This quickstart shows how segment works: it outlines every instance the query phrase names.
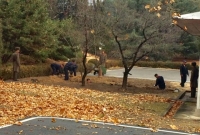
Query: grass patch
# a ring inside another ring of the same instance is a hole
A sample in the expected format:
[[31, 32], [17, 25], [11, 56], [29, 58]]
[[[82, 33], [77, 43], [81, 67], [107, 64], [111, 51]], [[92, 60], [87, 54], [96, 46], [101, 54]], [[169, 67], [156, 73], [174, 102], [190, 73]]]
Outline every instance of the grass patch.
[[38, 96], [38, 93], [30, 91], [20, 91], [16, 92], [16, 95], [25, 96], [30, 96], [35, 97], [33, 96]]
[[148, 103], [144, 103], [140, 105], [140, 107], [153, 113], [155, 113], [159, 115], [164, 115], [168, 109], [170, 105], [170, 103], [166, 103], [156, 102], [146, 102]]

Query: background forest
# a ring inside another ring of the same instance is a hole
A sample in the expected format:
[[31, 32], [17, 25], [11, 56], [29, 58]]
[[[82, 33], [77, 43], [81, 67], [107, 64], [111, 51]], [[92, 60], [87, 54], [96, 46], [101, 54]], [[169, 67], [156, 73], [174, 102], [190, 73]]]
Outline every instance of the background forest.
[[147, 45], [140, 49], [142, 54], [149, 52], [147, 56], [150, 60], [157, 61], [169, 61], [178, 58], [198, 59], [198, 48], [200, 41], [198, 37], [192, 36], [176, 27], [172, 23], [171, 14], [174, 12], [179, 12], [180, 14], [184, 14], [192, 12], [200, 11], [200, 1], [194, 0], [178, 0], [169, 6], [162, 6], [162, 9], [159, 14], [151, 13], [145, 9], [145, 5], [150, 4], [158, 3], [158, 0], [103, 0], [105, 1], [95, 0], [89, 2], [86, 0], [0, 0], [0, 52], [2, 63], [6, 63], [13, 51], [14, 47], [18, 46], [21, 47], [22, 58], [27, 60], [27, 64], [31, 64], [39, 62], [43, 62], [48, 58], [59, 60], [67, 60], [68, 58], [81, 57], [81, 52], [87, 50], [87, 52], [96, 55], [99, 53], [99, 47], [103, 48], [107, 53], [110, 59], [119, 59], [121, 56], [114, 37], [117, 35], [119, 40], [123, 43], [122, 49], [127, 57], [128, 58], [132, 51], [136, 49], [135, 45], [139, 44], [141, 42], [141, 38], [144, 36], [143, 29], [144, 24], [149, 23], [145, 26], [154, 26], [149, 29], [144, 29], [147, 31], [147, 35], [156, 32], [157, 36], [145, 44]]

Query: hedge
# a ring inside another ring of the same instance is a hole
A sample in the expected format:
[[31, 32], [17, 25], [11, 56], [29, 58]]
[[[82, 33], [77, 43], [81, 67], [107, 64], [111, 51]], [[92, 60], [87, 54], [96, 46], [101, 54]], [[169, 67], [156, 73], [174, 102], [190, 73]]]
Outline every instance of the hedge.
[[[20, 68], [19, 78], [35, 77], [40, 76], [46, 76], [51, 75], [52, 71], [50, 65], [51, 64], [38, 64], [36, 65], [21, 65]], [[12, 69], [12, 65], [8, 65], [6, 66], [2, 66], [1, 69], [1, 74], [0, 78], [4, 80], [12, 79], [13, 74]], [[86, 65], [89, 73], [90, 72], [93, 70], [94, 66], [95, 65], [91, 63], [87, 63]], [[83, 68], [82, 64], [79, 63], [78, 65], [77, 63], [78, 67], [77, 72], [82, 72], [80, 73], [84, 72], [84, 68]]]
[[[155, 62], [150, 62], [144, 61], [140, 61], [136, 63], [136, 66], [142, 67], [146, 67], [159, 68], [166, 68], [175, 69], [179, 69], [181, 64], [180, 62], [161, 62], [163, 61]], [[190, 71], [192, 68], [191, 64], [190, 65], [189, 63], [185, 65], [187, 66]]]
[[[181, 64], [180, 62], [164, 62], [160, 61], [156, 62], [148, 61], [138, 61], [135, 65], [135, 66], [144, 67], [160, 68], [168, 68], [175, 69], [179, 69]], [[106, 67], [108, 68], [113, 67], [123, 67], [122, 61], [120, 60], [108, 60], [106, 63]], [[90, 59], [92, 60], [87, 61], [96, 65], [96, 63], [99, 63], [95, 61], [97, 60], [95, 59]], [[192, 67], [189, 63], [185, 65], [189, 68], [187, 69], [192, 69]], [[129, 66], [131, 63], [132, 62], [129, 62]]]
[[[46, 76], [51, 74], [51, 69], [49, 64], [41, 64], [37, 65], [21, 65], [20, 68], [19, 78], [33, 77], [42, 76]], [[1, 78], [4, 80], [12, 79], [13, 74], [12, 71], [12, 66], [10, 65], [8, 66], [2, 66], [1, 69]]]
[[[51, 72], [50, 64], [39, 64], [35, 65], [22, 65], [20, 70], [20, 74], [19, 77], [22, 78], [30, 77], [45, 76], [50, 75], [52, 71]], [[138, 61], [135, 66], [144, 67], [160, 68], [164, 68], [179, 69], [181, 64], [182, 63], [176, 62], [156, 62], [142, 61]], [[0, 77], [4, 80], [12, 79], [12, 65], [8, 65], [6, 66], [2, 66], [1, 69], [1, 75]], [[123, 67], [121, 60], [109, 60], [108, 62], [107, 60], [106, 66], [107, 68], [114, 67]], [[98, 62], [95, 60], [89, 60], [89, 61], [86, 65], [89, 73], [93, 68], [97, 66], [98, 66]], [[81, 72], [81, 74], [84, 70], [84, 69], [81, 63], [78, 63], [78, 68], [77, 72]], [[192, 66], [189, 64], [187, 64], [188, 69], [191, 70]]]
[[[147, 61], [149, 62], [145, 61], [140, 61], [136, 63], [136, 66], [142, 67], [146, 67], [159, 68], [168, 68], [175, 69], [179, 69], [181, 64], [180, 62], [160, 62], [162, 61], [156, 62], [151, 62]], [[188, 68], [189, 69], [193, 68], [192, 67], [190, 64], [186, 64], [186, 65]]]

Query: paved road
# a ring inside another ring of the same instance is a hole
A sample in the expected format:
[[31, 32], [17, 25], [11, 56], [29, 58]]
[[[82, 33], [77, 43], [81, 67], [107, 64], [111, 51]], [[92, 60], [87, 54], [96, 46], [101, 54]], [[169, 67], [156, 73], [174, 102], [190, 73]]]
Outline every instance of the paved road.
[[[176, 69], [170, 69], [156, 68], [140, 67], [134, 67], [131, 71], [130, 73], [133, 74], [128, 76], [129, 78], [133, 78], [146, 79], [155, 80], [154, 74], [156, 73], [162, 76], [163, 76], [166, 81], [175, 81], [180, 82], [180, 71]], [[119, 77], [123, 77], [123, 74], [124, 70], [122, 67], [121, 69], [117, 69], [109, 70], [107, 71], [106, 76], [112, 76]], [[187, 82], [189, 82], [189, 79], [187, 79]]]
[[183, 132], [179, 132], [166, 130], [159, 130], [156, 132], [152, 132], [150, 128], [145, 128], [133, 126], [123, 125], [116, 125], [109, 123], [94, 122], [88, 121], [76, 121], [72, 119], [55, 118], [55, 122], [52, 122], [52, 118], [44, 117], [34, 117], [36, 118], [32, 118], [25, 120], [23, 120], [23, 125], [19, 126], [15, 125], [5, 127], [1, 127], [0, 131], [0, 135], [52, 135], [199, 135], [197, 134], [191, 134]]

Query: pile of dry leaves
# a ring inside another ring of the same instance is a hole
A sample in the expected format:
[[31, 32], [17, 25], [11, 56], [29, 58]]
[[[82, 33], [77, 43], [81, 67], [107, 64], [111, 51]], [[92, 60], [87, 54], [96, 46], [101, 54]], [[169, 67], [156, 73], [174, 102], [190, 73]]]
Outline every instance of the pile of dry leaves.
[[[113, 78], [106, 80], [107, 83], [101, 83], [102, 78], [89, 78], [93, 81], [85, 87], [82, 87], [79, 81], [80, 77], [75, 78], [70, 81], [64, 81], [63, 78], [55, 77], [37, 77], [38, 81], [31, 83], [31, 78], [25, 79], [20, 82], [0, 82], [0, 125], [11, 124], [22, 124], [18, 121], [27, 117], [36, 116], [54, 116], [78, 119], [91, 120], [107, 122], [135, 125], [150, 127], [155, 131], [159, 128], [163, 128], [181, 130], [191, 132], [200, 132], [200, 121], [177, 120], [163, 116], [169, 106], [171, 97], [176, 97], [176, 94], [169, 91], [161, 92], [144, 85], [145, 87], [141, 88], [134, 86], [130, 86], [128, 91], [118, 91], [119, 86], [117, 85], [110, 84], [111, 82], [116, 84], [120, 83]], [[155, 81], [151, 81], [146, 84], [149, 85]], [[135, 79], [133, 82], [138, 83]]]

